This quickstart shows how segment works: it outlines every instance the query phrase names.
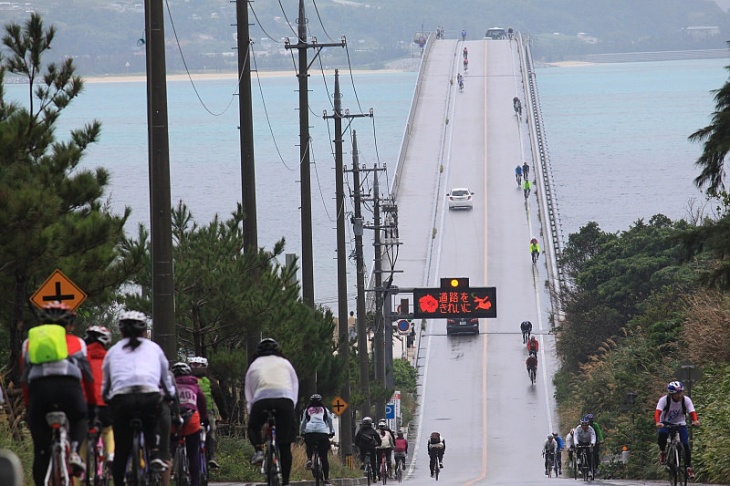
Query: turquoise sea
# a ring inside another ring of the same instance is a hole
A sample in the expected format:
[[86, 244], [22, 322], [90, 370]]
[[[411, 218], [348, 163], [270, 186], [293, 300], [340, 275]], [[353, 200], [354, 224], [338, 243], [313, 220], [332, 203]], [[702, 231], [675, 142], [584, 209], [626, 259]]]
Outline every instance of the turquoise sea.
[[[727, 59], [608, 64], [540, 68], [536, 75], [565, 237], [590, 221], [597, 221], [604, 231], [621, 231], [639, 219], [662, 213], [673, 219], [688, 217], [690, 204], [702, 208], [704, 200], [692, 181], [699, 171], [693, 165], [702, 147], [687, 141], [688, 134], [708, 124], [714, 106], [711, 90], [720, 88], [728, 78]], [[188, 205], [197, 221], [204, 225], [217, 214], [226, 218], [241, 198], [237, 81], [233, 80], [169, 81], [168, 87], [171, 181], [173, 206], [181, 199]], [[148, 183], [145, 82], [88, 82], [83, 93], [60, 119], [59, 138], [94, 118], [102, 122], [101, 141], [90, 149], [83, 165], [90, 167], [105, 166], [113, 175], [108, 201], [116, 211], [128, 205], [134, 210], [127, 229], [132, 233], [139, 222], [149, 226], [149, 192]], [[297, 79], [292, 74], [253, 80], [257, 196], [260, 246], [269, 247], [282, 236], [287, 240], [287, 252], [300, 253], [298, 144], [299, 130]], [[361, 163], [395, 166], [417, 76], [415, 72], [352, 74], [341, 70], [342, 106], [353, 114], [373, 110], [374, 118], [356, 118], [348, 128], [346, 140], [356, 129]], [[323, 110], [332, 113], [334, 75], [311, 74], [310, 83], [310, 120], [312, 143], [312, 182], [315, 267], [315, 296], [318, 303], [335, 305], [336, 291], [333, 125], [322, 118]], [[7, 95], [25, 101], [27, 87], [10, 85]], [[349, 266], [350, 296], [354, 296], [354, 264]], [[352, 164], [351, 143], [345, 145], [345, 164]]]

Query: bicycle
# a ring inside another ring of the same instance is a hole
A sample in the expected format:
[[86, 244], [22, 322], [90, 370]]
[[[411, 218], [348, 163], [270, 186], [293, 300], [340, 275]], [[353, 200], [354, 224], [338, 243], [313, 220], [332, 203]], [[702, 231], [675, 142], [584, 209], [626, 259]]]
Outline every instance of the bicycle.
[[[552, 475], [553, 469], [555, 466], [554, 451], [549, 450], [544, 452], [545, 462], [544, 464], [545, 468], [545, 474], [550, 478]], [[557, 469], [555, 472], [557, 478]]]
[[555, 462], [555, 466], [554, 470], [557, 478], [561, 473], [562, 475], [562, 449], [556, 449]]
[[97, 418], [88, 432], [86, 456], [87, 473], [85, 479], [86, 486], [109, 486], [111, 482], [110, 478], [111, 476], [110, 466], [106, 461], [104, 445], [101, 434], [102, 425]]
[[574, 479], [577, 479], [577, 453], [573, 450], [569, 450], [568, 458], [569, 456], [568, 464], [568, 468], [572, 473]]
[[387, 458], [385, 452], [381, 450], [377, 453], [380, 455], [380, 467], [379, 472], [382, 483], [384, 486], [387, 482], [388, 474], [389, 473], [388, 469]]
[[664, 426], [669, 432], [669, 439], [666, 456], [666, 467], [668, 471], [670, 479], [670, 483], [674, 486], [681, 485], [686, 486], [688, 478], [686, 460], [684, 452], [684, 446], [681, 442], [679, 435], [679, 426], [672, 424], [664, 424]]
[[515, 177], [517, 184], [518, 189], [522, 184], [522, 177], [521, 173], [517, 173], [516, 172]]
[[312, 473], [315, 480], [315, 485], [318, 486], [322, 485], [324, 481], [324, 477], [322, 461], [319, 451], [319, 441], [313, 445]]
[[529, 187], [525, 187], [523, 190], [523, 192], [525, 200], [527, 200], [529, 197], [531, 190], [531, 188]]
[[125, 477], [125, 484], [129, 486], [157, 486], [162, 484], [161, 472], [156, 471], [150, 467], [150, 452], [144, 438], [143, 423], [141, 417], [138, 416], [130, 420], [130, 427], [133, 431], [131, 454], [127, 462]]
[[440, 472], [440, 464], [437, 457], [431, 458], [434, 463], [434, 469], [433, 467], [434, 472], [433, 477], [434, 477], [436, 481], [438, 481]]
[[528, 370], [529, 376], [531, 381], [531, 385], [534, 385], [536, 380], [536, 367], [534, 366], [530, 366]]
[[371, 453], [366, 451], [364, 458], [364, 471], [367, 478], [367, 485], [370, 486], [371, 482], [375, 482], [375, 473], [372, 468], [371, 457]]
[[266, 421], [262, 427], [262, 437], [264, 440], [264, 460], [261, 466], [261, 472], [265, 475], [268, 486], [281, 486], [283, 480], [282, 475], [280, 456], [276, 439], [276, 420], [275, 416], [276, 410], [263, 410], [267, 415]]
[[200, 471], [199, 482], [200, 486], [208, 486], [209, 481], [209, 477], [208, 454], [206, 443], [207, 435], [207, 431], [205, 427], [201, 427], [200, 432], [200, 447], [199, 451], [200, 457]]
[[403, 451], [394, 453], [395, 457], [395, 479], [400, 483], [403, 479], [403, 472], [405, 468], [405, 463], [406, 455]]
[[[579, 466], [581, 475], [584, 481], [593, 480], [594, 478], [593, 474], [592, 459], [592, 446], [584, 446], [578, 445], [576, 451], [578, 464]], [[577, 480], [577, 474], [576, 477]]]
[[529, 330], [525, 330], [527, 331], [522, 331], [523, 340], [523, 344], [525, 344], [529, 341], [531, 333]]
[[539, 251], [535, 250], [531, 252], [531, 257], [533, 265], [534, 264], [538, 261], [539, 257]]
[[69, 427], [67, 416], [63, 411], [54, 411], [46, 414], [46, 421], [51, 428], [53, 436], [51, 450], [51, 456], [45, 478], [45, 484], [51, 486], [72, 486], [71, 477], [69, 473], [69, 467], [68, 460], [70, 453], [70, 447], [68, 427]]
[[191, 482], [191, 477], [187, 452], [186, 441], [185, 436], [177, 435], [177, 446], [173, 460], [173, 472], [176, 486], [190, 486]]

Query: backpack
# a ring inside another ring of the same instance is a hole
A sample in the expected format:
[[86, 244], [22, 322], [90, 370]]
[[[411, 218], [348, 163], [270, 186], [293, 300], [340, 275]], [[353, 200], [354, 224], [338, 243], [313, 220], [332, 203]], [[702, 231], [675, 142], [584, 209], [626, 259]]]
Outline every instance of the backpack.
[[431, 444], [437, 444], [441, 442], [440, 432], [432, 432], [429, 440]]
[[66, 340], [66, 329], [62, 326], [51, 324], [45, 324], [31, 328], [28, 333], [28, 356], [32, 364], [39, 364], [63, 360], [68, 357], [68, 348]]

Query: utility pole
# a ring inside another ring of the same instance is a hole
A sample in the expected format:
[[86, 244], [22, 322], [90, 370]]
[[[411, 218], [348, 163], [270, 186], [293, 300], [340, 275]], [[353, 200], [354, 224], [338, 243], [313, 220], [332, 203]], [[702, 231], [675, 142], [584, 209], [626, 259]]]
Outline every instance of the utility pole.
[[171, 202], [169, 156], [169, 145], [166, 82], [166, 70], [164, 28], [164, 14], [162, 0], [145, 0], [146, 58], [147, 90], [148, 152], [150, 196], [150, 216], [152, 271], [152, 310], [154, 339], [160, 344], [168, 360], [177, 360], [177, 344], [174, 315], [174, 290], [171, 218]]
[[369, 361], [364, 282], [365, 278], [365, 268], [362, 241], [364, 225], [361, 210], [362, 194], [361, 196], [359, 157], [356, 133], [353, 129], [353, 161], [352, 165], [354, 190], [355, 190], [353, 197], [354, 205], [353, 231], [355, 236], [357, 290], [357, 325], [358, 347], [358, 358], [360, 377], [360, 390], [363, 401], [360, 408], [361, 418], [370, 415], [371, 406], [370, 397]]
[[[337, 266], [338, 288], [338, 315], [339, 327], [338, 352], [346, 365], [344, 369], [344, 380], [340, 395], [347, 404], [350, 400], [349, 371], [349, 339], [347, 293], [347, 252], [346, 245], [344, 177], [342, 119], [370, 116], [371, 115], [343, 115], [341, 105], [341, 98], [339, 78], [339, 71], [335, 69], [334, 112], [332, 116], [328, 116], [325, 110], [323, 118], [333, 118], [335, 125], [335, 137], [334, 141], [335, 149], [336, 193], [337, 215]], [[345, 413], [340, 416], [340, 448], [342, 457], [346, 458], [352, 455], [352, 444], [354, 437], [350, 437], [352, 432], [352, 414]]]
[[[305, 15], [304, 0], [299, 0], [298, 31], [298, 41], [296, 45], [291, 45], [288, 38], [285, 42], [285, 48], [298, 50], [299, 110], [300, 134], [299, 138], [300, 148], [300, 178], [302, 257], [301, 261], [302, 275], [302, 296], [304, 303], [314, 310], [315, 305], [314, 298], [313, 256], [312, 241], [312, 221], [309, 139], [308, 74], [309, 65], [308, 61], [307, 50], [311, 48], [317, 49], [314, 59], [320, 52], [323, 47], [336, 46], [345, 47], [344, 37], [340, 44], [317, 44], [314, 38], [312, 43], [307, 43], [307, 20]], [[303, 379], [303, 394], [307, 396], [316, 390], [316, 376]]]
[[[381, 386], [385, 386], [386, 382], [385, 377], [385, 324], [383, 316], [382, 268], [380, 210], [379, 179], [377, 172], [377, 165], [374, 166], [374, 183], [373, 187], [374, 209], [374, 213], [373, 228], [375, 232], [374, 239], [375, 255], [374, 268], [376, 309], [375, 312], [374, 359], [376, 380]], [[376, 404], [376, 414], [378, 418], [385, 418], [385, 402], [379, 400]]]
[[[239, 135], [241, 155], [242, 207], [244, 216], [243, 227], [243, 242], [244, 252], [254, 254], [258, 252], [257, 229], [257, 219], [255, 173], [254, 143], [251, 86], [250, 49], [250, 39], [248, 9], [248, 0], [236, 0], [237, 30], [239, 113]], [[247, 356], [249, 360], [254, 355], [260, 336], [254, 333], [247, 333], [246, 342]], [[258, 272], [258, 268], [254, 268], [252, 272]]]

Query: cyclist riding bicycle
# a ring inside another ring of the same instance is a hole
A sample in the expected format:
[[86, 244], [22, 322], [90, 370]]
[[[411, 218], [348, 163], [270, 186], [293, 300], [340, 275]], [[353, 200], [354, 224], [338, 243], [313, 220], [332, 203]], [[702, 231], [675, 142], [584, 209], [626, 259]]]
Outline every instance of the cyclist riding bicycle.
[[530, 375], [531, 370], [534, 370], [535, 374], [537, 373], [538, 363], [537, 355], [532, 352], [531, 351], [525, 363], [528, 376]]
[[464, 47], [463, 50], [463, 58], [466, 59], [468, 58], [468, 51], [467, 47]]
[[[588, 420], [582, 419], [579, 427], [574, 428], [573, 438], [573, 442], [579, 462], [580, 460], [579, 448], [589, 448], [589, 453], [588, 457], [590, 462], [592, 455], [592, 450], [596, 443], [596, 435], [594, 429], [589, 424]], [[580, 466], [580, 461], [578, 465]]]
[[463, 63], [464, 71], [467, 71], [468, 69], [468, 62], [469, 64], [468, 58], [464, 58]]
[[513, 100], [513, 107], [515, 112], [519, 115], [521, 115], [522, 107], [520, 99], [518, 97], [514, 97]]
[[587, 420], [589, 424], [596, 434], [596, 441], [595, 445], [593, 449], [593, 463], [596, 469], [597, 469], [600, 463], [600, 449], [601, 445], [604, 441], [604, 435], [600, 426], [594, 419], [594, 415], [591, 413], [585, 414], [584, 420]]
[[530, 166], [526, 163], [528, 162], [524, 162], [522, 168], [523, 175], [526, 180], [529, 176]]
[[536, 354], [539, 350], [539, 343], [534, 335], [533, 335], [527, 343], [526, 347], [528, 351], [528, 353], [534, 353]]
[[428, 440], [427, 449], [430, 460], [430, 469], [431, 477], [434, 477], [434, 471], [437, 459], [439, 464], [439, 468], [443, 469], [443, 458], [446, 446], [445, 444], [445, 440], [439, 432], [432, 432]]
[[93, 396], [87, 396], [88, 411], [88, 418], [93, 425], [93, 420], [98, 419], [101, 425], [101, 433], [105, 454], [105, 459], [108, 464], [113, 462], [115, 448], [111, 416], [109, 408], [102, 398], [102, 388], [103, 374], [102, 365], [112, 341], [112, 335], [110, 330], [102, 326], [91, 326], [85, 332], [84, 340], [87, 346], [88, 359], [94, 379], [94, 392]]
[[536, 259], [538, 259], [541, 252], [539, 244], [537, 238], [533, 237], [530, 241], [529, 248], [531, 256], [533, 260], [533, 262], [538, 260]]
[[397, 434], [393, 450], [395, 459], [396, 468], [405, 466], [406, 457], [408, 452], [408, 442], [403, 433], [399, 431]]
[[218, 417], [223, 422], [228, 421], [228, 416], [225, 401], [218, 380], [210, 376], [208, 372], [208, 360], [204, 357], [194, 356], [196, 357], [189, 357], [187, 361], [191, 368], [193, 376], [198, 377], [198, 384], [205, 395], [209, 422], [206, 437], [206, 451], [208, 467], [218, 469], [220, 466], [216, 460], [216, 455], [217, 443], [216, 436]]
[[572, 427], [564, 439], [564, 448], [568, 451], [568, 455], [569, 463], [573, 461], [573, 455], [575, 446], [574, 445], [574, 430]]
[[330, 443], [329, 439], [335, 436], [332, 420], [332, 413], [324, 406], [321, 394], [313, 394], [310, 398], [310, 402], [308, 406], [305, 410], [300, 425], [300, 435], [304, 437], [306, 448], [307, 459], [306, 464], [306, 469], [312, 469], [312, 459], [315, 447], [320, 456], [324, 481], [324, 485], [331, 485], [329, 478], [329, 472], [330, 468], [329, 464], [328, 455], [330, 448]]
[[554, 438], [557, 445], [556, 455], [556, 459], [558, 467], [558, 474], [562, 474], [562, 452], [565, 447], [563, 440], [558, 433], [554, 432], [552, 434]]
[[[207, 426], [209, 419], [207, 413], [207, 400], [198, 383], [198, 378], [192, 375], [192, 370], [189, 364], [183, 362], [179, 362], [172, 365], [171, 370], [175, 378], [179, 400], [180, 415], [184, 418], [181, 426], [172, 428], [171, 432], [173, 436], [185, 437], [185, 445], [187, 452], [191, 482], [191, 486], [198, 486], [200, 482], [200, 473], [201, 469], [200, 458], [200, 429]], [[174, 456], [178, 443], [171, 437], [171, 454]]]
[[276, 421], [277, 441], [281, 462], [282, 484], [288, 486], [292, 463], [291, 445], [296, 436], [296, 419], [294, 409], [299, 391], [299, 380], [293, 366], [284, 356], [278, 342], [270, 337], [260, 340], [253, 360], [246, 373], [245, 396], [249, 413], [248, 429], [249, 439], [255, 450], [251, 460], [251, 464], [261, 464], [264, 459], [261, 430], [267, 419], [266, 410], [272, 411]]
[[520, 327], [523, 337], [523, 344], [526, 344], [530, 335], [532, 331], [532, 324], [530, 321], [526, 320], [527, 321], [523, 321], [520, 325]]
[[523, 193], [526, 200], [529, 196], [533, 185], [529, 180], [528, 177], [523, 168], [523, 183], [522, 185]]
[[90, 396], [94, 394], [92, 373], [88, 362], [86, 343], [80, 338], [72, 334], [76, 313], [65, 303], [53, 302], [44, 306], [40, 313], [40, 324], [30, 329], [22, 347], [22, 355], [20, 365], [20, 381], [27, 410], [26, 418], [33, 442], [34, 459], [32, 469], [33, 478], [36, 486], [43, 486], [51, 455], [52, 431], [46, 420], [46, 413], [56, 410], [64, 411], [68, 420], [71, 445], [69, 460], [74, 475], [82, 475], [86, 467], [78, 452], [80, 445], [84, 440], [88, 431], [87, 418], [87, 407], [84, 395]]
[[171, 421], [171, 408], [177, 413], [177, 398], [176, 389], [168, 370], [169, 364], [163, 351], [158, 344], [145, 337], [147, 333], [147, 318], [144, 313], [136, 311], [124, 311], [120, 316], [118, 324], [122, 339], [110, 348], [103, 363], [102, 398], [109, 404], [115, 440], [116, 451], [112, 467], [112, 473], [115, 484], [124, 484], [126, 464], [132, 450], [133, 432], [129, 422], [136, 418], [141, 418], [145, 441], [151, 452], [150, 468], [169, 474], [171, 459], [169, 449], [169, 433]]
[[[395, 440], [394, 434], [387, 426], [385, 419], [381, 419], [378, 424], [378, 430], [381, 440], [381, 444], [376, 447], [378, 454], [378, 463], [380, 463], [381, 456], [385, 456], [387, 470], [390, 476], [391, 475], [392, 469], [392, 451], [394, 446]], [[378, 468], [378, 474], [380, 475], [380, 472]], [[380, 476], [379, 479], [383, 479]]]
[[557, 450], [557, 443], [554, 439], [553, 435], [548, 435], [546, 441], [543, 446], [542, 455], [545, 459], [544, 464], [545, 471], [545, 475], [549, 475], [549, 470], [551, 466], [548, 462], [548, 454], [552, 453], [554, 462], [556, 460]]
[[373, 427], [373, 420], [369, 417], [363, 417], [360, 428], [356, 434], [354, 442], [360, 453], [360, 457], [364, 469], [364, 462], [367, 454], [370, 457], [371, 469], [373, 472], [377, 471], [377, 462], [376, 447], [381, 444], [381, 439], [379, 434]]
[[654, 414], [654, 418], [656, 426], [658, 430], [658, 443], [660, 450], [660, 462], [665, 465], [666, 459], [665, 449], [669, 435], [669, 431], [665, 425], [679, 425], [678, 431], [680, 439], [684, 449], [687, 468], [687, 474], [689, 478], [694, 478], [694, 473], [691, 466], [691, 451], [689, 445], [686, 418], [688, 414], [693, 426], [700, 426], [699, 419], [691, 398], [685, 396], [683, 392], [683, 384], [679, 381], [672, 381], [667, 386], [667, 395], [662, 396], [658, 402]]

